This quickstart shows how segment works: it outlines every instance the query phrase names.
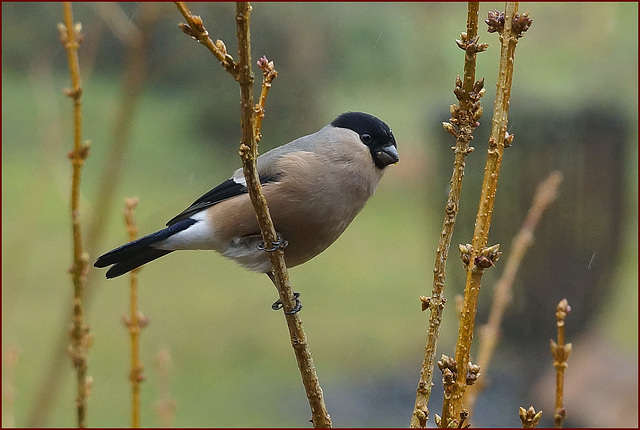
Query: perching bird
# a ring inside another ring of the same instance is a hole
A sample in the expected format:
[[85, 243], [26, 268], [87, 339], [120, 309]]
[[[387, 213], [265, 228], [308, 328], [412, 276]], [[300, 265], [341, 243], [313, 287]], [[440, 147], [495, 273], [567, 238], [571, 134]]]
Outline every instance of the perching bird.
[[[316, 256], [332, 244], [344, 231], [372, 195], [387, 166], [399, 161], [395, 138], [387, 124], [372, 115], [359, 112], [346, 112], [314, 134], [302, 137], [260, 155], [257, 160], [259, 177], [276, 230], [281, 238], [287, 267], [297, 266]], [[93, 266], [101, 268], [111, 266], [106, 273], [106, 278], [114, 278], [176, 250], [215, 250], [250, 270], [271, 275], [271, 263], [265, 251], [257, 219], [249, 198], [242, 169], [237, 169], [233, 176], [199, 198], [189, 207], [169, 221], [166, 228], [119, 247], [99, 257]]]

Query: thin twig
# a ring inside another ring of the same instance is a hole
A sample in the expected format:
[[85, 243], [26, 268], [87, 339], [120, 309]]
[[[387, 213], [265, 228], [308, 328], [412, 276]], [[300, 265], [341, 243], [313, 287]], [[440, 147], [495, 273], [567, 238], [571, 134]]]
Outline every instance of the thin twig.
[[262, 56], [258, 62], [258, 65], [263, 73], [263, 80], [261, 88], [261, 92], [258, 103], [255, 107], [255, 115], [256, 113], [254, 134], [255, 138], [258, 143], [261, 141], [262, 136], [260, 131], [262, 122], [265, 115], [265, 110], [266, 100], [269, 91], [272, 85], [273, 80], [277, 77], [278, 73], [274, 66], [273, 61], [269, 61], [266, 56]]
[[[141, 382], [145, 379], [143, 372], [143, 365], [140, 360], [139, 355], [139, 338], [141, 330], [148, 324], [148, 320], [138, 309], [138, 300], [137, 275], [140, 268], [135, 268], [130, 273], [130, 316], [125, 319], [125, 324], [129, 331], [131, 343], [131, 367], [129, 375], [132, 389], [132, 407], [131, 411], [132, 423], [132, 427], [136, 428], [140, 427]], [[125, 209], [124, 214], [125, 222], [130, 242], [136, 239], [138, 231], [134, 215], [134, 210], [137, 206], [139, 201], [138, 198], [129, 198], [125, 200]]]
[[450, 184], [450, 189], [445, 211], [442, 230], [436, 254], [432, 292], [430, 297], [421, 297], [424, 311], [427, 307], [431, 310], [424, 358], [417, 391], [414, 409], [411, 420], [411, 427], [426, 427], [429, 412], [427, 407], [431, 392], [437, 342], [441, 325], [445, 299], [443, 294], [445, 283], [446, 263], [458, 210], [466, 157], [474, 149], [469, 146], [474, 129], [479, 125], [478, 121], [482, 113], [480, 99], [484, 93], [482, 81], [475, 82], [476, 54], [485, 50], [487, 45], [477, 43], [478, 14], [479, 2], [468, 2], [467, 31], [461, 34], [461, 40], [457, 41], [459, 47], [465, 51], [464, 77], [462, 82], [458, 76], [454, 92], [460, 104], [451, 106], [452, 117], [448, 123], [444, 123], [444, 128], [456, 137], [456, 145], [452, 148], [454, 152], [454, 166]]
[[558, 304], [556, 310], [556, 315], [558, 339], [557, 343], [552, 340], [550, 341], [551, 351], [554, 358], [554, 366], [556, 370], [556, 398], [554, 416], [554, 428], [561, 428], [566, 417], [566, 411], [563, 405], [564, 375], [565, 370], [568, 366], [567, 361], [572, 349], [572, 343], [565, 344], [564, 328], [565, 324], [565, 319], [567, 315], [571, 310], [566, 299], [562, 299]]
[[[455, 420], [464, 412], [463, 403], [463, 395], [468, 384], [467, 379], [471, 364], [469, 360], [481, 281], [484, 270], [494, 265], [500, 255], [499, 245], [487, 246], [491, 220], [504, 148], [512, 143], [513, 136], [507, 133], [509, 103], [513, 71], [515, 49], [518, 39], [531, 23], [526, 13], [521, 17], [517, 15], [518, 2], [507, 2], [499, 32], [501, 44], [501, 49], [497, 90], [493, 114], [491, 135], [489, 139], [487, 159], [472, 244], [461, 246], [461, 256], [467, 270], [463, 309], [460, 323], [455, 355], [457, 367], [456, 383], [451, 396], [451, 402], [443, 406], [442, 426], [446, 427], [450, 421]], [[491, 13], [488, 21], [493, 22]], [[529, 25], [521, 25], [525, 20]], [[496, 23], [500, 23], [500, 19], [495, 19]], [[495, 28], [490, 24], [490, 30]]]
[[[241, 93], [241, 142], [239, 152], [242, 160], [243, 170], [248, 192], [255, 211], [266, 248], [270, 249], [278, 238], [261, 187], [256, 164], [258, 153], [258, 142], [260, 138], [260, 116], [264, 114], [264, 104], [268, 88], [277, 73], [269, 61], [260, 61], [265, 77], [260, 103], [254, 108], [253, 86], [254, 78], [251, 69], [250, 30], [250, 13], [252, 9], [248, 2], [236, 2], [236, 16], [238, 47], [238, 63], [227, 53], [224, 43], [219, 40], [213, 43], [200, 17], [192, 14], [183, 2], [175, 2], [188, 23], [180, 25], [181, 30], [208, 48], [240, 85]], [[272, 252], [268, 252], [268, 256], [272, 265], [272, 275], [282, 303], [292, 343], [310, 407], [314, 427], [331, 427], [331, 419], [327, 411], [322, 392], [304, 330], [298, 313], [287, 315], [295, 306], [295, 301], [291, 287], [282, 248]]]
[[78, 426], [82, 428], [86, 427], [86, 414], [87, 404], [90, 388], [90, 379], [87, 375], [87, 355], [91, 340], [84, 318], [84, 296], [88, 257], [83, 250], [79, 207], [81, 171], [89, 150], [89, 144], [82, 141], [82, 90], [77, 50], [79, 45], [81, 25], [73, 23], [73, 15], [71, 2], [63, 2], [65, 24], [59, 24], [61, 39], [67, 53], [72, 85], [72, 89], [66, 89], [64, 93], [74, 101], [74, 149], [68, 154], [71, 160], [73, 168], [71, 196], [71, 209], [73, 236], [73, 265], [70, 271], [74, 286], [73, 319], [71, 331], [71, 340], [70, 353], [77, 375], [77, 395], [76, 402]]
[[239, 74], [238, 65], [227, 52], [225, 44], [220, 40], [213, 41], [209, 36], [208, 32], [204, 26], [201, 17], [192, 14], [184, 2], [174, 2], [188, 23], [179, 25], [180, 29], [193, 38], [208, 49], [220, 62], [223, 67], [237, 80]]
[[[556, 199], [558, 194], [557, 190], [562, 180], [562, 173], [554, 170], [538, 187], [530, 209], [521, 228], [514, 238], [509, 256], [502, 276], [496, 285], [487, 324], [479, 331], [480, 339], [478, 350], [477, 363], [482, 369], [484, 374], [487, 375], [489, 364], [498, 341], [501, 323], [506, 308], [511, 300], [511, 289], [524, 254], [533, 241], [535, 229], [544, 211]], [[486, 379], [480, 379], [477, 383], [467, 389], [465, 396], [467, 409], [472, 413], [478, 393], [484, 388]]]

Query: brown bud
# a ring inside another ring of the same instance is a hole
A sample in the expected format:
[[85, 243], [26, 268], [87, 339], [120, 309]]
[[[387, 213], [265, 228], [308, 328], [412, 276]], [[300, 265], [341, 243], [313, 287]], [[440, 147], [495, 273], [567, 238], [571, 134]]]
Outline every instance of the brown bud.
[[455, 360], [451, 357], [448, 356], [444, 354], [442, 354], [441, 358], [442, 359], [437, 362], [437, 364], [440, 370], [444, 372], [445, 369], [449, 369], [453, 372], [457, 372], [457, 364]]
[[485, 269], [493, 266], [499, 259], [502, 253], [499, 250], [500, 244], [495, 245], [483, 248], [479, 256], [475, 257], [474, 262], [477, 267], [481, 269]]
[[519, 410], [519, 416], [521, 420], [523, 428], [535, 428], [540, 420], [543, 411], [536, 412], [532, 405], [526, 410], [520, 406]]
[[477, 44], [475, 48], [476, 52], [483, 52], [487, 50], [489, 46], [489, 44], [485, 43], [480, 43], [482, 44]]
[[471, 426], [465, 422], [469, 417], [469, 411], [470, 410], [464, 409], [460, 412], [460, 421], [458, 427], [459, 428], [467, 428]]
[[436, 426], [437, 428], [441, 428], [441, 417], [437, 414], [435, 414], [435, 420]]
[[457, 138], [458, 137], [458, 133], [456, 129], [451, 123], [447, 122], [443, 122], [442, 124], [444, 129], [450, 134]]
[[222, 55], [227, 55], [227, 50], [226, 46], [222, 40], [219, 39], [215, 41], [215, 46], [224, 54]]
[[496, 32], [500, 33], [504, 29], [505, 17], [503, 12], [500, 12], [497, 10], [492, 11], [488, 12], [488, 19], [484, 21], [488, 26], [487, 32], [491, 33]]
[[455, 375], [452, 371], [451, 369], [446, 368], [442, 370], [443, 378], [443, 384], [448, 385], [455, 383]]
[[473, 111], [472, 120], [474, 122], [478, 122], [478, 121], [481, 117], [483, 113], [483, 108], [484, 107], [480, 106], [478, 108]]
[[474, 258], [474, 263], [477, 267], [481, 269], [485, 269], [489, 268], [493, 266], [493, 262], [489, 259], [486, 257], [482, 256], [478, 256]]
[[206, 29], [204, 27], [203, 21], [201, 17], [196, 15], [194, 15], [190, 18], [192, 18], [194, 25], [196, 29], [197, 30], [202, 33], [206, 33]]
[[186, 34], [193, 38], [193, 39], [197, 40], [197, 37], [193, 30], [188, 24], [184, 23], [180, 23], [179, 25], [178, 23], [179, 28]]
[[511, 24], [513, 33], [515, 34], [516, 38], [522, 37], [524, 32], [528, 30], [532, 24], [532, 19], [529, 19], [528, 12], [521, 15], [517, 14], [514, 17]]
[[57, 28], [59, 32], [60, 36], [60, 41], [63, 43], [65, 43], [67, 39], [66, 27], [64, 23], [59, 22], [57, 25]]
[[429, 410], [428, 409], [425, 405], [421, 404], [420, 403], [416, 409], [416, 417], [417, 417], [421, 427], [426, 429], [429, 414]]
[[514, 135], [507, 132], [505, 132], [505, 136], [504, 145], [506, 147], [510, 147], [514, 139]]
[[571, 311], [571, 307], [568, 303], [567, 299], [565, 298], [558, 303], [556, 310], [556, 317], [557, 321], [562, 321], [566, 318], [567, 314]]
[[138, 312], [137, 318], [138, 320], [138, 327], [141, 329], [145, 328], [150, 322], [150, 319], [142, 314], [141, 312]]
[[469, 362], [467, 367], [467, 371], [466, 380], [467, 385], [473, 385], [479, 376], [481, 375], [480, 370], [480, 366], [474, 364], [470, 362]]
[[429, 297], [424, 296], [420, 296], [422, 311], [424, 311], [429, 308], [431, 300], [431, 298]]
[[466, 245], [459, 244], [460, 257], [462, 260], [464, 265], [466, 266], [469, 264], [470, 260], [471, 252], [473, 248], [474, 247], [470, 244], [466, 244]]

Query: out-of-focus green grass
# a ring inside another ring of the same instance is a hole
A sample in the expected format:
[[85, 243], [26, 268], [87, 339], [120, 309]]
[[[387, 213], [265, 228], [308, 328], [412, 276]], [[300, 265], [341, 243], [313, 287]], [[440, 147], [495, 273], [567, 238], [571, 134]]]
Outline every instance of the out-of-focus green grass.
[[[343, 52], [331, 59], [339, 64], [359, 63], [354, 69], [333, 71], [334, 80], [313, 100], [326, 115], [304, 129], [311, 133], [344, 110], [366, 108], [390, 123], [398, 139], [401, 162], [389, 168], [373, 198], [342, 237], [322, 255], [289, 273], [295, 290], [301, 292], [304, 309], [301, 314], [330, 411], [337, 409], [355, 382], [357, 389], [402, 376], [417, 380], [422, 359], [428, 314], [420, 312], [419, 294], [429, 295], [433, 262], [446, 191], [432, 188], [434, 171], [449, 175], [450, 167], [434, 166], [429, 152], [432, 145], [452, 145], [450, 138], [430, 123], [448, 111], [455, 74], [462, 72], [462, 55], [452, 41], [464, 27], [464, 4], [424, 6], [403, 3], [380, 5], [313, 5], [334, 9], [336, 27], [343, 30]], [[154, 411], [158, 384], [153, 358], [162, 347], [169, 347], [173, 361], [170, 389], [177, 402], [177, 426], [303, 426], [310, 415], [282, 316], [269, 308], [278, 295], [267, 277], [247, 272], [212, 252], [179, 252], [162, 258], [140, 271], [140, 308], [152, 321], [141, 335], [141, 355], [147, 378], [143, 385], [143, 425], [158, 424]], [[25, 425], [35, 393], [49, 363], [57, 338], [71, 311], [71, 283], [67, 272], [72, 257], [69, 213], [71, 102], [61, 94], [69, 79], [64, 75], [2, 69], [2, 272], [3, 352], [10, 344], [21, 348], [15, 383], [16, 425]], [[637, 71], [618, 67], [616, 61], [637, 66], [637, 4], [582, 4], [520, 4], [534, 16], [534, 26], [518, 46], [513, 96], [535, 94], [541, 101], [561, 108], [612, 98], [637, 115]], [[121, 219], [123, 197], [141, 197], [136, 215], [141, 234], [149, 234], [240, 166], [235, 142], [198, 141], [189, 127], [198, 108], [187, 98], [155, 86], [142, 94], [113, 214], [98, 254], [126, 242], [126, 235]], [[89, 423], [93, 426], [129, 426], [128, 337], [120, 318], [129, 311], [127, 277], [105, 282], [101, 269], [90, 286], [94, 299], [86, 318], [96, 339], [89, 354], [89, 373], [94, 380], [89, 407]], [[99, 180], [112, 131], [120, 87], [119, 77], [96, 70], [84, 86], [84, 136], [93, 144], [82, 175], [82, 215], [84, 224], [93, 218]], [[403, 407], [393, 416], [366, 420], [367, 412], [348, 411], [332, 415], [336, 425], [404, 425], [409, 422], [414, 391], [412, 384]], [[63, 368], [65, 384], [51, 393], [57, 406], [49, 426], [74, 426], [72, 370], [70, 363]], [[498, 39], [482, 33], [482, 39], [492, 46], [479, 63], [478, 75], [487, 77], [484, 124], [489, 124]], [[441, 334], [440, 351], [451, 352], [457, 331], [453, 302], [458, 285], [447, 286], [450, 300]], [[637, 243], [629, 245], [615, 281], [617, 287], [637, 283]], [[296, 137], [270, 123], [269, 111], [264, 123], [263, 151], [281, 143], [273, 135], [289, 140]], [[257, 4], [253, 22], [259, 21], [261, 7], [285, 14], [289, 4]], [[638, 302], [635, 288], [620, 288], [617, 303]], [[377, 37], [381, 47], [396, 54], [382, 58], [367, 50]], [[624, 342], [637, 341], [637, 331], [616, 331]], [[627, 167], [630, 184], [637, 184], [637, 160]], [[622, 320], [614, 310], [602, 318], [616, 328]], [[454, 242], [448, 271], [460, 269]], [[218, 67], [202, 49], [202, 67]], [[216, 75], [228, 81], [214, 82], [235, 91], [235, 85], [228, 76]], [[629, 226], [637, 222], [637, 209], [631, 204]], [[274, 83], [273, 98], [287, 73]], [[482, 11], [503, 5], [486, 4]], [[628, 191], [632, 202], [638, 189]], [[50, 22], [53, 30], [61, 15]], [[176, 30], [175, 38], [186, 37]]]

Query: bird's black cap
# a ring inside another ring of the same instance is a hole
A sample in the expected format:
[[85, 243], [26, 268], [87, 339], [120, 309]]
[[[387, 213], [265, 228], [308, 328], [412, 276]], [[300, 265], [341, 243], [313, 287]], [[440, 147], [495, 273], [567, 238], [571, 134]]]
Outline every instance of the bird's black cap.
[[369, 147], [377, 167], [384, 168], [386, 165], [398, 162], [397, 145], [394, 136], [390, 128], [386, 123], [374, 116], [363, 112], [347, 112], [338, 116], [330, 125], [336, 127], [349, 129], [359, 134], [362, 142]]

